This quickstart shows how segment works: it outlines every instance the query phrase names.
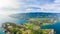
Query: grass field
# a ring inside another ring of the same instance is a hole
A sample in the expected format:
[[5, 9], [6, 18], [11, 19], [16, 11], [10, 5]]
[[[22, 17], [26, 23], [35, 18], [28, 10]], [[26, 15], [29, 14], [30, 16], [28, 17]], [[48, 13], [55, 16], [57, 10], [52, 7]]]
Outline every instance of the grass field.
[[4, 24], [6, 25], [2, 25], [5, 27], [3, 27], [5, 32], [6, 31], [8, 31], [4, 33], [10, 34], [8, 33], [13, 34], [54, 34], [54, 30], [52, 29], [41, 29], [40, 25], [41, 26], [44, 26], [49, 24], [53, 24], [56, 20], [57, 22], [57, 19], [45, 18], [29, 18], [29, 19], [26, 23], [22, 25], [23, 24], [18, 25], [18, 24], [8, 22]]

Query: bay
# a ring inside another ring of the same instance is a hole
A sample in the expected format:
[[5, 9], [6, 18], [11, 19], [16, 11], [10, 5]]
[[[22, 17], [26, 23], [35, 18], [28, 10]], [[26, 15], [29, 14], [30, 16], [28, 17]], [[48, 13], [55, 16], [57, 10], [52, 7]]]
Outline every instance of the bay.
[[3, 23], [10, 22], [14, 23], [19, 24], [26, 22], [26, 20], [21, 20], [16, 18], [12, 18], [6, 15], [0, 15], [0, 34], [6, 34], [2, 31], [4, 30], [1, 28]]

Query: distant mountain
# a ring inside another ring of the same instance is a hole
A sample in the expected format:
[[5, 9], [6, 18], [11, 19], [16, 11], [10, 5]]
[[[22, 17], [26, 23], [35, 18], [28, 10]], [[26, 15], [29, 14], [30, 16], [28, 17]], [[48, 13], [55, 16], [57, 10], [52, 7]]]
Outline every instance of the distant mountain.
[[60, 18], [60, 13], [49, 13], [37, 12], [34, 12], [30, 13], [21, 13], [10, 15], [12, 17], [17, 18], [21, 18], [19, 19], [24, 18]]

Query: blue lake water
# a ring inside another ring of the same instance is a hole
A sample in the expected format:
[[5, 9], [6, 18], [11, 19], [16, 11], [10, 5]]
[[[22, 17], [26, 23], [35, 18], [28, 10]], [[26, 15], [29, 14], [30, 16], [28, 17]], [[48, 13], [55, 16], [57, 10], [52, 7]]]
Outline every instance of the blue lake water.
[[[1, 28], [1, 24], [6, 22], [10, 22], [18, 24], [26, 22], [26, 20], [22, 20], [15, 18], [9, 17], [4, 15], [0, 15], [0, 26]], [[60, 34], [60, 23], [58, 22], [52, 25], [47, 26], [46, 28], [49, 28], [47, 29], [52, 28], [56, 31], [56, 34]], [[4, 34], [3, 30], [0, 28], [0, 34]], [[32, 14], [31, 15], [34, 17]], [[30, 17], [31, 17], [31, 16], [30, 15]]]
[[2, 27], [1, 29], [0, 27], [0, 34], [4, 34]]
[[9, 17], [4, 15], [0, 15], [0, 34], [4, 34], [4, 33], [1, 27], [2, 23], [9, 22], [15, 23], [18, 24], [26, 22], [26, 20], [21, 20], [14, 18]]
[[54, 29], [55, 33], [56, 34], [60, 34], [60, 22], [57, 22], [55, 23], [51, 25], [51, 24], [44, 26], [40, 27], [43, 29]]

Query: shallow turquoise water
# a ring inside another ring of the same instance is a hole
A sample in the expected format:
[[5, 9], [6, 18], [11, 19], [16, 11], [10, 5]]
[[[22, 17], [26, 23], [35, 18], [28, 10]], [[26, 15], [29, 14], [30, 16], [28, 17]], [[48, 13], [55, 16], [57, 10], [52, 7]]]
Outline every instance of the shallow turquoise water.
[[2, 29], [1, 27], [0, 29], [0, 34], [4, 34], [3, 30]]
[[[1, 28], [1, 24], [7, 22], [12, 22], [18, 24], [26, 22], [26, 20], [21, 20], [16, 18], [12, 18], [4, 15], [0, 15], [0, 26]], [[51, 28], [55, 29], [53, 30], [56, 31], [56, 34], [60, 34], [60, 23], [58, 22], [52, 25], [49, 25], [47, 29]], [[36, 17], [38, 16], [34, 14], [32, 15], [33, 14], [29, 14], [26, 16], [25, 14], [26, 18], [31, 17], [35, 18]], [[3, 30], [0, 28], [0, 34], [4, 34]], [[53, 14], [49, 14], [51, 15]], [[37, 12], [37, 14], [38, 14], [38, 13]], [[54, 15], [55, 15], [55, 14], [54, 13]], [[43, 14], [43, 16], [44, 16], [44, 15]], [[53, 17], [54, 16], [52, 16], [52, 17]], [[52, 28], [52, 26], [53, 26], [53, 27]]]
[[60, 22], [56, 22], [56, 23], [51, 25], [51, 24], [44, 26], [40, 27], [43, 29], [54, 29], [55, 33], [56, 34], [60, 34]]
[[2, 23], [9, 22], [15, 23], [18, 24], [26, 22], [26, 20], [21, 20], [14, 18], [9, 17], [4, 15], [1, 15], [0, 18], [0, 34], [4, 34], [4, 33], [1, 27]]

